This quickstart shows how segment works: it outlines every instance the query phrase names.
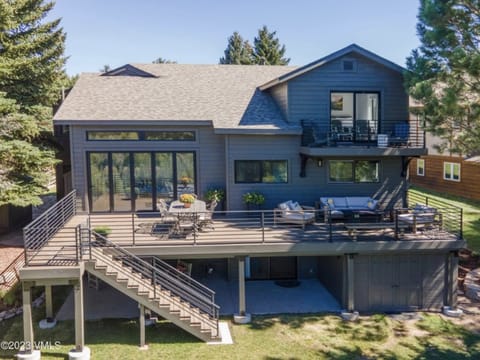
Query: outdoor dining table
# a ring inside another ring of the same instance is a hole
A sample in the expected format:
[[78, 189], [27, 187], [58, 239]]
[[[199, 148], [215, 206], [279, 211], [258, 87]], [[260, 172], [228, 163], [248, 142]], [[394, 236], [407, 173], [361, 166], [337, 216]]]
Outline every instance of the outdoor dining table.
[[178, 234], [185, 230], [191, 230], [195, 233], [198, 231], [197, 224], [199, 217], [206, 212], [206, 202], [199, 200], [194, 200], [196, 201], [189, 206], [191, 207], [185, 207], [181, 201], [177, 200], [171, 203], [168, 211], [170, 215], [176, 216], [178, 220], [175, 226], [175, 230]]
[[174, 201], [170, 204], [168, 212], [174, 215], [188, 214], [201, 213], [206, 212], [206, 204], [204, 201], [196, 199], [194, 203], [192, 203], [190, 207], [185, 207], [183, 202], [182, 204], [182, 202], [178, 200]]

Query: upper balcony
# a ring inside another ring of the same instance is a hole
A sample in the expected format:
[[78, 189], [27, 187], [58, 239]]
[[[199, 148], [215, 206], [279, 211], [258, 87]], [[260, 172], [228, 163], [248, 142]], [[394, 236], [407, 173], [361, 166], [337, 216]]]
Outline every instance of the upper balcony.
[[353, 120], [349, 118], [332, 118], [332, 120], [323, 122], [308, 120], [302, 120], [303, 135], [301, 141], [301, 154], [312, 157], [321, 156], [355, 156], [359, 157], [368, 156], [419, 156], [427, 154], [425, 146], [425, 132], [417, 120], [405, 121], [398, 120], [394, 121]]

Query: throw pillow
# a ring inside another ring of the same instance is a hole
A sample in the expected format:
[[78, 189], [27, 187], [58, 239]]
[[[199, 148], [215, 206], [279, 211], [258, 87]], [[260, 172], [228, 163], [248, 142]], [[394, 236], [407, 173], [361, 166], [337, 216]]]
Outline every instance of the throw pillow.
[[288, 207], [287, 203], [282, 203], [277, 206], [282, 210], [287, 210], [289, 209], [289, 205]]
[[292, 210], [297, 211], [301, 211], [304, 209], [298, 204], [300, 203], [296, 202], [292, 204], [294, 205], [293, 206]]
[[327, 200], [327, 203], [330, 208], [333, 209], [335, 208], [335, 204], [333, 198], [332, 200], [331, 198]]

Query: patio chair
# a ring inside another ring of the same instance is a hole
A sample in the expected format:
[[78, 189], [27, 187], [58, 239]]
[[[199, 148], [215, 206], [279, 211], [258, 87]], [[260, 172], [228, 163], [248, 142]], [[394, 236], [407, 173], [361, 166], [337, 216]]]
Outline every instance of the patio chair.
[[302, 229], [305, 229], [306, 224], [314, 223], [315, 219], [315, 208], [309, 206], [299, 205], [298, 202], [293, 202], [291, 200], [279, 204], [277, 208], [274, 209], [274, 226], [278, 223], [284, 223], [297, 224], [302, 226]]
[[163, 223], [176, 223], [178, 219], [177, 217], [169, 213], [168, 209], [168, 205], [164, 199], [159, 199], [157, 203], [157, 209], [159, 210], [161, 217]]
[[212, 200], [208, 206], [207, 208], [207, 212], [200, 214], [199, 218], [199, 222], [198, 227], [199, 225], [199, 230], [202, 231], [206, 228], [211, 228], [209, 229], [215, 230], [213, 220], [213, 215], [214, 211], [218, 204], [216, 200]]
[[390, 145], [395, 146], [409, 146], [409, 139], [410, 127], [408, 123], [397, 123], [394, 127], [394, 131], [392, 136], [389, 140]]

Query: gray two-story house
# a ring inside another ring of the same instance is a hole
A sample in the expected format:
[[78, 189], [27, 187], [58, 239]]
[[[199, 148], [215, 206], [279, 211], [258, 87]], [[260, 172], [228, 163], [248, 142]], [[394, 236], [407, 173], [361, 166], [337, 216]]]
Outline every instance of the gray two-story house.
[[[82, 74], [54, 117], [57, 135], [70, 145], [70, 163], [64, 163], [65, 194], [70, 193], [57, 206], [56, 213], [65, 213], [53, 233], [39, 235], [26, 228], [27, 265], [21, 278], [32, 286], [43, 286], [46, 276], [60, 281], [77, 279], [77, 300], [81, 295], [81, 277], [85, 271], [94, 275], [201, 338], [219, 336], [214, 326], [218, 309], [204, 299], [210, 296], [200, 283], [192, 290], [185, 290], [194, 280], [178, 283], [170, 291], [210, 319], [204, 323], [200, 315], [191, 314], [179, 303], [172, 305], [156, 284], [162, 278], [167, 287], [169, 268], [179, 260], [189, 265], [192, 278], [200, 280], [213, 269], [227, 281], [239, 284], [238, 314], [249, 313], [245, 300], [245, 281], [265, 279], [319, 279], [344, 309], [361, 311], [440, 310], [444, 305], [455, 306], [457, 252], [463, 245], [458, 214], [442, 212], [437, 206], [430, 220], [423, 222], [408, 214], [407, 171], [410, 160], [426, 154], [423, 132], [418, 123], [409, 117], [409, 100], [403, 86], [403, 68], [356, 45], [352, 45], [302, 67], [274, 66], [145, 64], [126, 65], [106, 73]], [[196, 193], [201, 200], [212, 187], [225, 189], [225, 202], [213, 214], [210, 226], [179, 236], [157, 219], [160, 200], [170, 203], [186, 192]], [[315, 217], [303, 224], [277, 219], [273, 209], [288, 199], [309, 206]], [[338, 212], [330, 200], [348, 197], [375, 200], [375, 208], [365, 214], [362, 210]], [[263, 193], [265, 200], [260, 210], [247, 213], [241, 196], [251, 191]], [[111, 234], [103, 242], [93, 241], [92, 229], [101, 225], [111, 226]], [[62, 266], [66, 275], [49, 271], [48, 264], [52, 269]], [[63, 245], [69, 240], [69, 235], [75, 251]], [[79, 336], [77, 343], [80, 348], [84, 345]], [[150, 275], [149, 284], [141, 282]], [[397, 221], [403, 213], [405, 222]], [[162, 237], [154, 232], [161, 228]]]

